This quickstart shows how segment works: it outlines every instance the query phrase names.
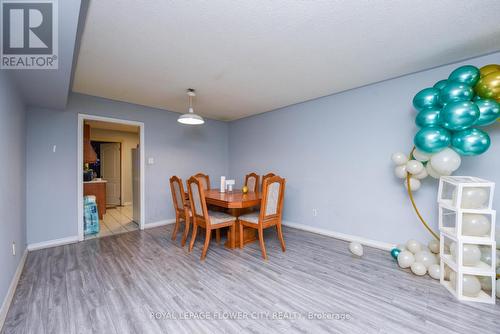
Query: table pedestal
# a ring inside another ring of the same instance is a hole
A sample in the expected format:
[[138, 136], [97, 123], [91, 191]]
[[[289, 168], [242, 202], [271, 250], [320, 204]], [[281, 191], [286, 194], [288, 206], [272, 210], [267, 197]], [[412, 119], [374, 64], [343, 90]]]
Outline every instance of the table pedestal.
[[[255, 242], [258, 238], [257, 234], [257, 230], [252, 228], [244, 227], [243, 232], [243, 246], [249, 243]], [[250, 208], [241, 208], [237, 209], [230, 209], [228, 210], [230, 214], [236, 217], [250, 212], [253, 210]], [[235, 231], [235, 248], [239, 248], [240, 243], [239, 236], [239, 230], [240, 224], [238, 220], [235, 225], [236, 230]], [[231, 249], [231, 235], [228, 230], [227, 241], [224, 245], [227, 248]]]

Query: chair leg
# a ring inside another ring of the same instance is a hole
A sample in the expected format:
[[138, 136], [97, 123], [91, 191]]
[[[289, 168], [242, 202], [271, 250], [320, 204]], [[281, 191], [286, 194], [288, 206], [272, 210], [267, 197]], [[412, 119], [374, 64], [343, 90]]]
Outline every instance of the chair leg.
[[243, 249], [243, 225], [240, 221], [239, 226], [239, 248], [242, 249]]
[[265, 246], [264, 242], [263, 229], [261, 226], [258, 230], [259, 240], [261, 250], [262, 254], [262, 256], [266, 261], [267, 259], [267, 255]]
[[209, 245], [211, 237], [211, 231], [210, 227], [207, 226], [206, 229], [206, 233], [204, 246], [202, 252], [201, 258], [199, 259], [204, 260], [206, 256], [206, 255]]
[[231, 237], [230, 238], [230, 245], [231, 249], [234, 249], [235, 247], [235, 239], [236, 235], [235, 230], [236, 230], [236, 226], [234, 223], [230, 228]]
[[176, 220], [174, 228], [172, 234], [171, 240], [175, 240], [176, 238], [180, 223], [180, 218], [177, 214], [176, 216]]
[[220, 244], [221, 237], [220, 233], [220, 229], [216, 229], [216, 241], [219, 246]]
[[282, 249], [283, 252], [287, 251], [286, 250], [285, 242], [283, 236], [281, 223], [278, 223], [276, 226], [279, 240], [280, 240], [281, 245]]
[[194, 245], [196, 238], [198, 226], [196, 222], [193, 222], [193, 231], [189, 247], [189, 252], [191, 252], [194, 246]]
[[187, 240], [188, 235], [190, 228], [190, 220], [188, 217], [185, 222], [185, 228], [181, 242], [181, 246], [184, 247]]

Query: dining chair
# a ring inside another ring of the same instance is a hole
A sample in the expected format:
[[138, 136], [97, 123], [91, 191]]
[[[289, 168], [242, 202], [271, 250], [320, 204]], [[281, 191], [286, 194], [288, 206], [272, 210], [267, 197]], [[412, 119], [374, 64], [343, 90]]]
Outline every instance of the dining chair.
[[201, 184], [202, 184], [204, 190], [210, 190], [210, 180], [209, 175], [203, 174], [204, 173], [199, 173], [193, 176], [201, 180]]
[[262, 176], [262, 179], [261, 190], [263, 190], [264, 181], [268, 178], [276, 176], [276, 174], [275, 174], [271, 172], [267, 174]]
[[250, 173], [245, 176], [245, 179], [244, 186], [247, 186], [249, 192], [258, 192], [259, 190], [259, 175], [255, 173]]
[[237, 218], [226, 213], [222, 212], [208, 210], [206, 203], [203, 185], [201, 179], [193, 176], [188, 181], [188, 188], [192, 214], [193, 228], [189, 249], [189, 253], [193, 249], [197, 234], [198, 226], [205, 228], [205, 241], [200, 260], [204, 260], [208, 249], [211, 237], [211, 231], [214, 230], [218, 231], [224, 227], [230, 227], [228, 233], [231, 233], [230, 241], [231, 245], [231, 249], [235, 247], [235, 224]]
[[243, 215], [238, 218], [240, 224], [239, 229], [240, 248], [243, 248], [243, 228], [246, 227], [253, 228], [258, 230], [258, 234], [262, 257], [267, 260], [267, 255], [264, 240], [263, 230], [272, 226], [276, 226], [278, 237], [280, 241], [283, 252], [285, 252], [286, 248], [281, 226], [282, 218], [283, 200], [284, 196], [286, 179], [277, 176], [265, 178], [262, 191], [262, 197], [261, 201], [260, 212], [254, 212]]
[[181, 220], [185, 221], [185, 227], [181, 242], [181, 246], [184, 247], [187, 239], [190, 227], [191, 210], [185, 198], [185, 194], [183, 184], [181, 179], [175, 175], [170, 178], [170, 184], [176, 218], [175, 225], [172, 234], [172, 240], [175, 240], [180, 226]]

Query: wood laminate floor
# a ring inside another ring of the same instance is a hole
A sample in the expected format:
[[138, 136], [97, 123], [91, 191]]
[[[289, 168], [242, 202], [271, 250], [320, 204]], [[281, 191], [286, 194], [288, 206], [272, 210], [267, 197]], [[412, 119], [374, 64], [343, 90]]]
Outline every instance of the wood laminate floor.
[[284, 229], [288, 252], [282, 253], [273, 230], [265, 232], [269, 261], [262, 261], [257, 242], [232, 252], [212, 242], [205, 263], [199, 260], [203, 238], [199, 237], [192, 255], [180, 246], [180, 234], [176, 243], [169, 239], [173, 225], [142, 231], [136, 231], [29, 253], [26, 264], [2, 333], [190, 333], [444, 333], [476, 334], [500, 333], [500, 305], [457, 302], [438, 282], [426, 277], [418, 277], [399, 269], [388, 253], [365, 247], [365, 256], [356, 259], [347, 250], [346, 242], [289, 228]]

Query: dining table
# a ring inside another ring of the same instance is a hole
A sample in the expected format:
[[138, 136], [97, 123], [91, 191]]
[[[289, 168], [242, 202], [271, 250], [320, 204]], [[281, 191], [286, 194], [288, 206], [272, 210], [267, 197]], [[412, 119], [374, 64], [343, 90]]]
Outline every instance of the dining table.
[[[205, 190], [205, 200], [208, 205], [219, 207], [225, 209], [233, 216], [238, 217], [251, 211], [256, 207], [260, 205], [262, 196], [260, 192], [248, 192], [245, 194], [240, 190], [235, 190], [222, 192], [218, 189], [211, 189], [209, 190]], [[256, 229], [244, 227], [243, 234], [243, 245], [256, 241], [258, 238]], [[240, 240], [239, 239], [239, 232], [240, 224], [238, 220], [236, 223], [236, 233], [235, 248], [239, 247]], [[224, 246], [227, 248], [231, 248], [231, 236], [228, 232], [228, 239]]]

